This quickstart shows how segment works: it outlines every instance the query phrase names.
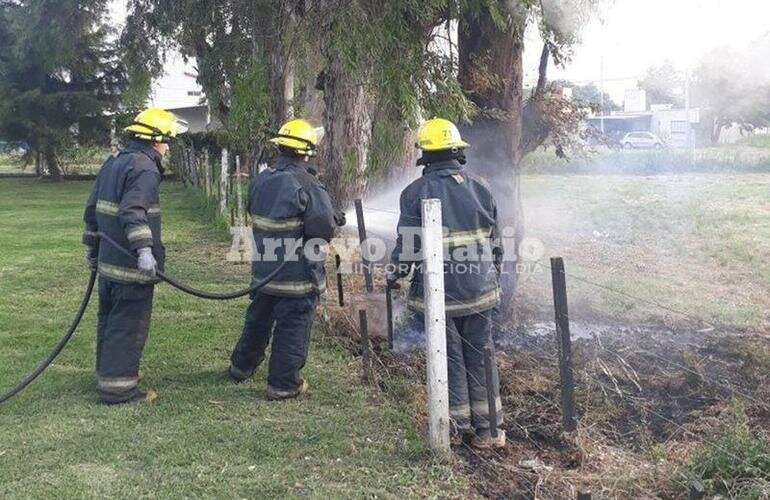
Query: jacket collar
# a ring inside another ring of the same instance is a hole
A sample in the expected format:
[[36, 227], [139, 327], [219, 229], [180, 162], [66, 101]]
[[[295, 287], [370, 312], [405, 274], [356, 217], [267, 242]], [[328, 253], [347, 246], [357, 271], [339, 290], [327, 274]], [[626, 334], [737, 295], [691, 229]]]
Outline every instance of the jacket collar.
[[425, 176], [434, 172], [442, 172], [448, 175], [458, 172], [463, 168], [461, 164], [456, 160], [442, 160], [430, 164], [425, 167], [422, 172], [422, 175]]
[[313, 163], [304, 161], [284, 154], [278, 156], [273, 167], [276, 170], [300, 169], [307, 172], [316, 177], [318, 173], [318, 167]]
[[129, 152], [141, 152], [150, 158], [156, 165], [160, 173], [163, 174], [165, 169], [162, 164], [162, 156], [153, 148], [151, 143], [145, 141], [131, 140], [128, 143], [124, 151]]

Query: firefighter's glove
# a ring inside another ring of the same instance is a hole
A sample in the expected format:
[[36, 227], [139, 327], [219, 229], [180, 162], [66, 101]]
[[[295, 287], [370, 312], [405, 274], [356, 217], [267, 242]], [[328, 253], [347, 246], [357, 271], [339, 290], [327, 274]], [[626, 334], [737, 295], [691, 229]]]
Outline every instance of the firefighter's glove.
[[85, 258], [88, 269], [93, 270], [97, 270], [98, 260], [98, 248], [91, 246], [86, 246], [86, 253]]
[[337, 226], [340, 227], [345, 226], [347, 222], [346, 221], [346, 216], [344, 212], [341, 210], [339, 210], [335, 212], [334, 216], [334, 220]]
[[154, 277], [156, 274], [157, 263], [153, 255], [150, 247], [145, 247], [138, 250], [138, 269], [143, 273], [149, 276]]
[[386, 275], [386, 285], [389, 289], [393, 290], [397, 290], [401, 288], [400, 284], [398, 282], [399, 277], [396, 273], [388, 272]]

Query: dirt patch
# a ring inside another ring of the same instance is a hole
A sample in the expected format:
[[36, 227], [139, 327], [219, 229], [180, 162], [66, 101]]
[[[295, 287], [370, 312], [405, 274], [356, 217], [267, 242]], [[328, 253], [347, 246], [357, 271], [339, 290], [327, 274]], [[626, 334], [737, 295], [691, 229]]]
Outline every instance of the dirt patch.
[[[464, 448], [458, 449], [479, 493], [488, 497], [523, 498], [561, 498], [574, 496], [579, 488], [588, 488], [603, 498], [674, 498], [684, 495], [690, 482], [697, 478], [684, 472], [695, 450], [712, 445], [723, 414], [734, 399], [743, 400], [752, 429], [770, 429], [767, 380], [770, 344], [766, 338], [744, 335], [686, 332], [641, 327], [619, 329], [588, 339], [577, 340], [574, 345], [574, 363], [580, 427], [576, 435], [566, 436], [561, 431], [560, 397], [556, 347], [553, 337], [540, 335], [521, 338], [518, 343], [526, 348], [508, 349], [500, 354], [501, 386], [506, 421], [504, 425], [510, 445], [502, 452], [481, 454]], [[532, 463], [543, 464], [533, 470]]]

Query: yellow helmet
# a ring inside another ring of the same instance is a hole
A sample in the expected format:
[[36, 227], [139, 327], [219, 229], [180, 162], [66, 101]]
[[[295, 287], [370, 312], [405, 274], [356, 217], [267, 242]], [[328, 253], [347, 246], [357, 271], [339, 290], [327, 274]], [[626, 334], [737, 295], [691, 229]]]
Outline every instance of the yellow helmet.
[[283, 124], [279, 131], [269, 142], [293, 149], [301, 155], [314, 156], [318, 145], [318, 136], [315, 129], [307, 120], [301, 119], [293, 119]]
[[434, 151], [464, 148], [471, 146], [463, 141], [457, 128], [451, 121], [440, 118], [433, 118], [423, 124], [418, 133], [418, 140], [416, 146], [425, 151]]
[[159, 108], [148, 108], [137, 115], [132, 124], [125, 128], [124, 130], [132, 135], [134, 138], [147, 141], [167, 143], [178, 135], [187, 131], [187, 123], [169, 111]]

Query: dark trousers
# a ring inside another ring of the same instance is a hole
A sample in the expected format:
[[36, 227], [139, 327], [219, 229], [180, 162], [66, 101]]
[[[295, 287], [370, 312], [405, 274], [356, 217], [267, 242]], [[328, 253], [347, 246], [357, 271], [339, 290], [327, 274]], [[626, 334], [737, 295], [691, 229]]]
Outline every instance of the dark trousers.
[[450, 415], [459, 430], [467, 430], [471, 428], [478, 430], [489, 429], [489, 410], [484, 360], [484, 349], [491, 346], [493, 352], [492, 382], [497, 410], [497, 425], [502, 424], [502, 408], [499, 392], [499, 377], [494, 354], [494, 346], [491, 334], [491, 310], [481, 313], [458, 317], [446, 317], [446, 324]]
[[272, 337], [272, 346], [269, 364], [268, 383], [270, 387], [281, 390], [295, 390], [302, 384], [298, 372], [304, 367], [308, 354], [314, 312], [318, 299], [317, 295], [305, 297], [280, 297], [257, 293], [247, 310], [242, 334], [231, 356], [231, 363], [234, 368], [245, 375], [253, 373], [265, 357], [265, 351]]
[[122, 284], [99, 277], [99, 301], [96, 356], [97, 390], [99, 396], [103, 401], [114, 403], [129, 400], [138, 392], [138, 374], [142, 354], [149, 331], [154, 289], [154, 285], [144, 285]]

